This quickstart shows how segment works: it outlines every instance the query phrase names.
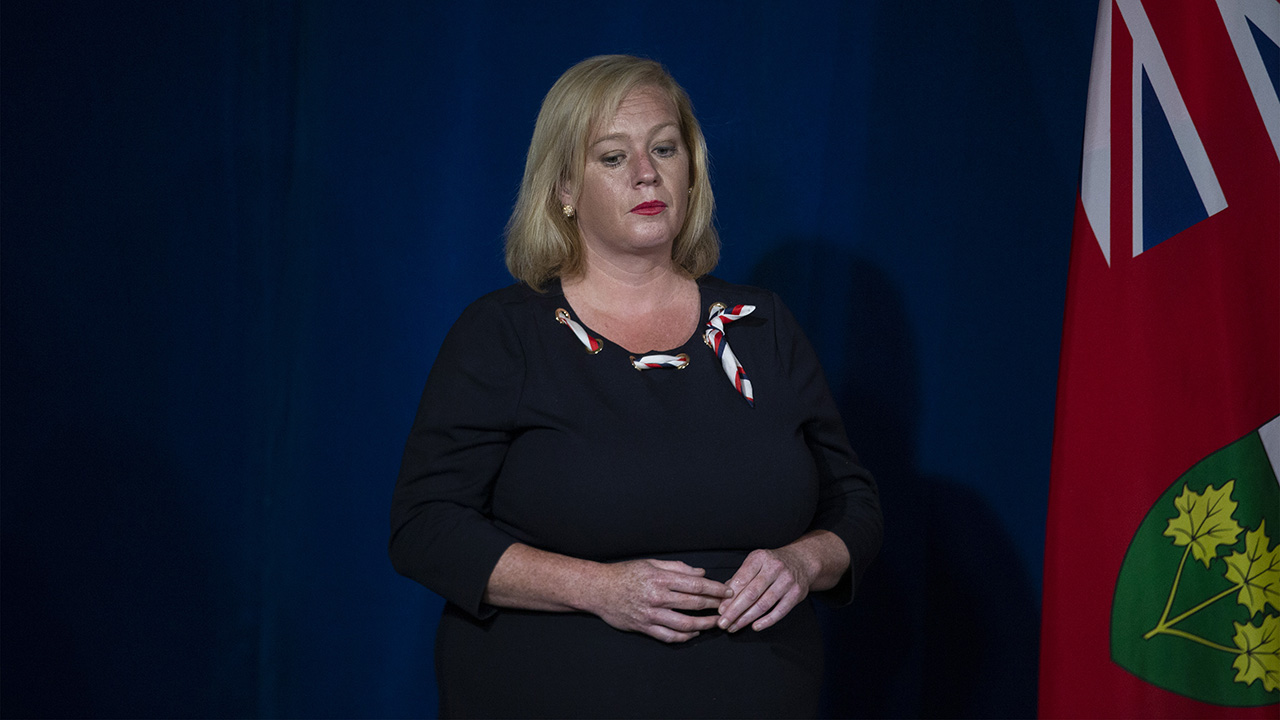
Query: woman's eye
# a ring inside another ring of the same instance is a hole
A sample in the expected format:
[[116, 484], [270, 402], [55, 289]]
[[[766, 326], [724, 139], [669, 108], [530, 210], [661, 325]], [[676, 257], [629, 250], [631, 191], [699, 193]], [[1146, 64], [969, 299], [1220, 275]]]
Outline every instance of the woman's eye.
[[610, 154], [601, 158], [601, 162], [606, 166], [615, 167], [621, 164], [624, 156], [621, 154]]
[[677, 152], [677, 148], [673, 145], [665, 145], [655, 148], [654, 152], [658, 157], [667, 158], [675, 156]]

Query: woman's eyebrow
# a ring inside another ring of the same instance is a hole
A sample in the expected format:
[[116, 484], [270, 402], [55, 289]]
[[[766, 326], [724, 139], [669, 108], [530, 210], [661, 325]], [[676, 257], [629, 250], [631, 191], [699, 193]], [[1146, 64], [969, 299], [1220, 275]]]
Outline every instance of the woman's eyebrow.
[[610, 141], [627, 139], [629, 135], [622, 133], [615, 133], [600, 138], [593, 142], [591, 146], [594, 146], [604, 142]]
[[[630, 134], [618, 132], [599, 138], [592, 143], [591, 147], [607, 141], [624, 140], [629, 138]], [[656, 126], [651, 129], [648, 134], [651, 137], [668, 128], [673, 127], [679, 128], [679, 123], [674, 121], [669, 121]]]

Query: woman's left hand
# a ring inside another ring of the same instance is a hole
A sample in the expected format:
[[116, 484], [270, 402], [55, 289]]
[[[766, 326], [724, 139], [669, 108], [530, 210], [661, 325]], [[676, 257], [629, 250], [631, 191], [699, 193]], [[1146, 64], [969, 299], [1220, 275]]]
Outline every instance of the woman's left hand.
[[752, 551], [727, 584], [734, 592], [733, 597], [722, 602], [719, 609], [721, 617], [717, 626], [730, 632], [735, 632], [749, 625], [757, 631], [770, 627], [784, 617], [807, 596], [816, 573], [812, 568], [812, 559], [804, 557], [804, 552], [789, 545], [778, 549]]
[[758, 632], [778, 623], [812, 591], [828, 590], [835, 586], [849, 566], [850, 556], [844, 542], [829, 530], [813, 530], [787, 546], [771, 550], [756, 550], [749, 554], [741, 566], [727, 584], [733, 591], [733, 596], [720, 603], [718, 627], [734, 633], [748, 625]]

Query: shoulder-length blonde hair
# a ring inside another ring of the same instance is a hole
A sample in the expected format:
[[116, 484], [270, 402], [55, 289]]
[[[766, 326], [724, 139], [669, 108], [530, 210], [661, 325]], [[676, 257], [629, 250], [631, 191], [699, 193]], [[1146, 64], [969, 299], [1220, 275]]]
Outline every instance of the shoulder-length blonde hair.
[[706, 143], [688, 96], [659, 62], [626, 55], [604, 55], [585, 59], [563, 73], [544, 98], [530, 145], [518, 198], [506, 228], [506, 263], [511, 275], [537, 290], [551, 278], [572, 276], [583, 271], [583, 245], [577, 223], [563, 216], [560, 190], [567, 188], [576, 194], [585, 168], [586, 154], [592, 131], [610, 119], [628, 93], [638, 87], [652, 87], [663, 93], [677, 110], [682, 137], [691, 154], [690, 178], [691, 196], [683, 225], [673, 243], [672, 260], [695, 279], [712, 271], [719, 259], [719, 240], [712, 223], [714, 200], [709, 181]]

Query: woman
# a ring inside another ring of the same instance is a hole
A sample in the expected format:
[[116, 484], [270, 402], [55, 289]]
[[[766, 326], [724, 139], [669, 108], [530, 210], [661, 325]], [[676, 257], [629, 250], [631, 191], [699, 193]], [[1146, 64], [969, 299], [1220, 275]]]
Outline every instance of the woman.
[[708, 277], [718, 257], [704, 139], [684, 92], [658, 63], [628, 56], [602, 56], [583, 61], [565, 73], [550, 90], [539, 113], [507, 242], [507, 266], [520, 283], [480, 298], [463, 313], [440, 349], [409, 438], [392, 506], [391, 555], [396, 568], [449, 600], [437, 632], [437, 671], [443, 716], [795, 716], [815, 713], [822, 664], [819, 632], [806, 595], [821, 590], [838, 603], [849, 600], [857, 578], [879, 548], [881, 521], [875, 485], [856, 462], [810, 346], [776, 295]]

